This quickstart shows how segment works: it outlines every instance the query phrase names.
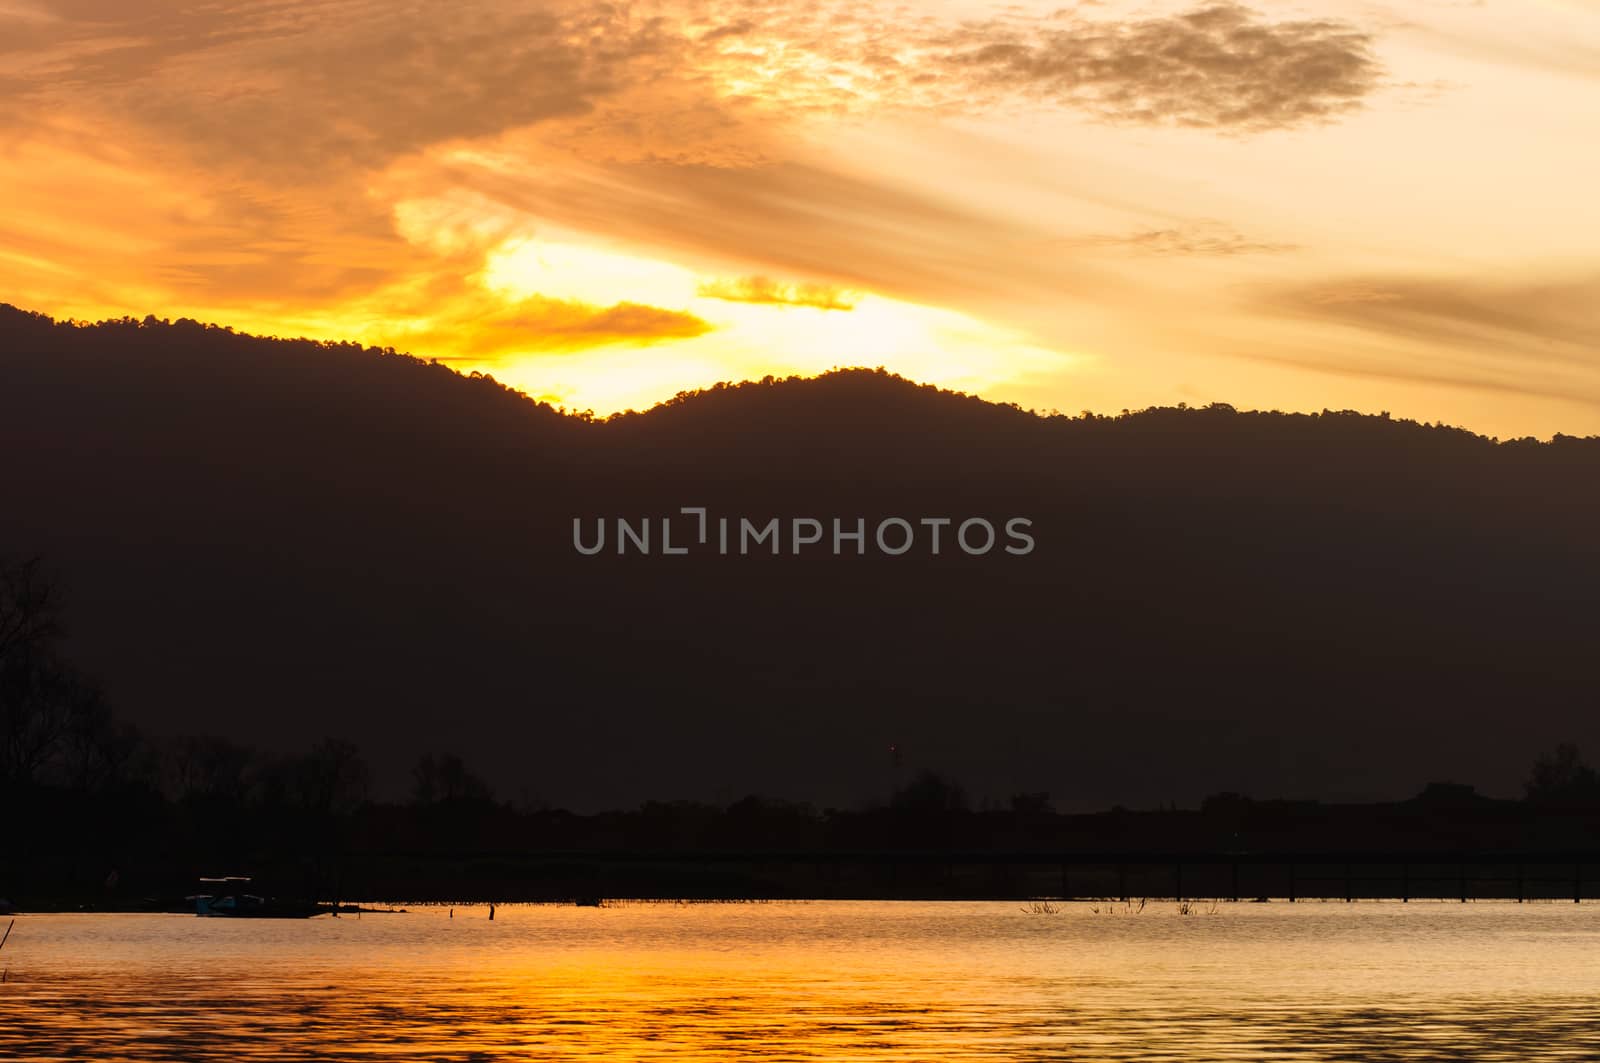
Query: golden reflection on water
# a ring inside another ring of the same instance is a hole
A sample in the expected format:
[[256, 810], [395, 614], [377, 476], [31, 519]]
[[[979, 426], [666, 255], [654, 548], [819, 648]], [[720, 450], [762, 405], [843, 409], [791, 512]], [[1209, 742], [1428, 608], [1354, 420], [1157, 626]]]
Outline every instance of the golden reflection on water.
[[1227, 905], [1189, 917], [1158, 901], [1139, 914], [1097, 912], [1075, 903], [1054, 914], [1028, 914], [1018, 904], [816, 903], [751, 905], [501, 906], [493, 923], [484, 909], [420, 909], [404, 915], [253, 921], [134, 915], [22, 915], [0, 961], [0, 1059], [37, 1060], [1050, 1060], [1600, 1060], [1600, 908], [1593, 906], [1401, 903]]

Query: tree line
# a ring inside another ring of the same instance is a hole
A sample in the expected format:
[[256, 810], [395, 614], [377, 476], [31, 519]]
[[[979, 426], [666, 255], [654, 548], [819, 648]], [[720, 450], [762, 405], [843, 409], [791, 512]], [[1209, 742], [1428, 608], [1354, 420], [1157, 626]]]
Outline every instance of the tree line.
[[1588, 845], [1600, 820], [1600, 778], [1572, 743], [1560, 743], [1531, 766], [1520, 801], [1493, 801], [1462, 785], [1435, 784], [1411, 800], [1379, 806], [1330, 806], [1308, 801], [1257, 801], [1235, 794], [1213, 794], [1200, 808], [1060, 814], [1044, 792], [1017, 793], [1002, 802], [975, 802], [959, 782], [933, 771], [915, 772], [881, 798], [841, 810], [754, 794], [722, 805], [688, 801], [649, 801], [631, 809], [580, 815], [530, 800], [506, 800], [458, 754], [430, 750], [414, 760], [404, 798], [380, 799], [360, 749], [347, 739], [327, 738], [298, 753], [265, 752], [216, 736], [152, 736], [115, 717], [105, 691], [66, 657], [63, 585], [39, 558], [0, 560], [0, 791], [8, 825], [0, 855], [0, 896], [106, 900], [114, 882], [119, 897], [181, 895], [199, 874], [260, 873], [305, 896], [348, 896], [359, 881], [375, 896], [455, 895], [487, 880], [502, 890], [526, 876], [506, 862], [549, 851], [638, 850], [1081, 849], [1391, 847], [1516, 849]]

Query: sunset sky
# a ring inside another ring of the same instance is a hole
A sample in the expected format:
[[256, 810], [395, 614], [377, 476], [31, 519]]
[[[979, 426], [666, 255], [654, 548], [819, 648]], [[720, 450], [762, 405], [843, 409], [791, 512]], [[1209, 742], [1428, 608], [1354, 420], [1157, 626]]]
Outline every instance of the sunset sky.
[[1429, 0], [1230, 4], [921, 2], [513, 2], [509, 0], [0, 0], [0, 300], [61, 317], [189, 316], [270, 334], [365, 340], [484, 371], [537, 397], [601, 414], [726, 380], [864, 364], [1034, 408], [1103, 412], [1180, 402], [1288, 409], [1356, 408], [1512, 436], [1600, 432], [1600, 0]]

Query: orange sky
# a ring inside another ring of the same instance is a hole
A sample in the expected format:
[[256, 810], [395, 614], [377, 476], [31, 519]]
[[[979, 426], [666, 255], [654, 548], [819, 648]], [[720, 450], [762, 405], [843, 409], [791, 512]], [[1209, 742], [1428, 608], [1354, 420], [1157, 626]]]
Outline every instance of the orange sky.
[[348, 0], [0, 0], [0, 299], [58, 316], [187, 315], [261, 332], [370, 340], [490, 373], [537, 396], [603, 413], [723, 380], [863, 364], [1041, 409], [1110, 411], [1180, 401], [1289, 409], [1352, 408], [1461, 424], [1495, 435], [1600, 434], [1600, 3], [1589, 0], [1431, 0], [1232, 4], [927, 2], [915, 5], [718, 0], [643, 3]]

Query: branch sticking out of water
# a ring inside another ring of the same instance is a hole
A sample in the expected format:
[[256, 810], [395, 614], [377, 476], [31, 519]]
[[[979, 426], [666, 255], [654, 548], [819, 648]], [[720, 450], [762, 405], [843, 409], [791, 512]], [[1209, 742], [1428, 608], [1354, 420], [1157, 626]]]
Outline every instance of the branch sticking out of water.
[[1091, 914], [1106, 914], [1110, 915], [1125, 914], [1133, 915], [1141, 913], [1146, 906], [1148, 898], [1142, 898], [1124, 900], [1120, 906], [1107, 900], [1103, 908], [1099, 903], [1091, 905]]

